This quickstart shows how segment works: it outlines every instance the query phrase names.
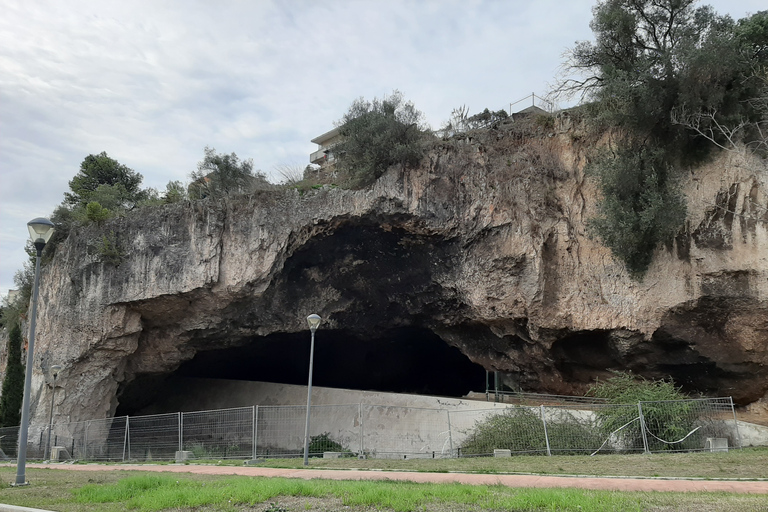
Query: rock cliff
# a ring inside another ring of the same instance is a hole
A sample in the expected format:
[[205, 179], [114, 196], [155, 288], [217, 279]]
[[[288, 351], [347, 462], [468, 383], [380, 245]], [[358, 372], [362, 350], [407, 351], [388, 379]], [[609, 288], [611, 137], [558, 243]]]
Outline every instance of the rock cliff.
[[[435, 144], [417, 170], [390, 169], [370, 190], [352, 191], [327, 187], [311, 191], [273, 190], [223, 200], [175, 203], [72, 232], [43, 274], [33, 381], [33, 421], [47, 422], [50, 392], [45, 370], [53, 363], [64, 366], [56, 396], [57, 416], [74, 421], [111, 416], [123, 404], [146, 405], [154, 385], [198, 354], [271, 345], [278, 347], [293, 334], [306, 338], [305, 316], [315, 312], [325, 319], [320, 332], [364, 346], [406, 327], [436, 336], [488, 370], [505, 371], [509, 383], [524, 390], [560, 393], [583, 392], [590, 381], [612, 369], [627, 369], [652, 378], [671, 376], [688, 390], [728, 397], [744, 405], [762, 398], [768, 388], [768, 175], [761, 163], [734, 153], [722, 153], [683, 177], [690, 212], [684, 230], [669, 247], [660, 247], [643, 282], [633, 281], [605, 247], [586, 235], [586, 220], [594, 214], [596, 187], [583, 173], [585, 146], [574, 128], [537, 135], [507, 127]], [[102, 261], [93, 244], [105, 233], [113, 233], [126, 256], [118, 266]]]

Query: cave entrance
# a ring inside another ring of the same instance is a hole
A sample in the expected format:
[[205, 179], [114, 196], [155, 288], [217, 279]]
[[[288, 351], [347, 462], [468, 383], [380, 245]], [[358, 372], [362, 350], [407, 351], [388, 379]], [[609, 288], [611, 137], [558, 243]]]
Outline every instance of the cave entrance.
[[[358, 333], [344, 330], [318, 330], [316, 334], [313, 377], [313, 386], [335, 388], [456, 397], [464, 396], [471, 391], [485, 390], [485, 371], [483, 367], [472, 362], [456, 348], [448, 345], [430, 329], [415, 327], [400, 327], [383, 332], [369, 338], [362, 338]], [[147, 407], [160, 398], [165, 405], [162, 411], [155, 407], [152, 412], [174, 412], [172, 404], [183, 401], [184, 386], [173, 385], [174, 379], [221, 379], [303, 385], [307, 384], [310, 346], [310, 334], [308, 330], [300, 333], [280, 333], [250, 339], [248, 343], [238, 347], [198, 352], [194, 358], [183, 364], [172, 375], [158, 376], [139, 376], [119, 393], [116, 415], [132, 415]]]

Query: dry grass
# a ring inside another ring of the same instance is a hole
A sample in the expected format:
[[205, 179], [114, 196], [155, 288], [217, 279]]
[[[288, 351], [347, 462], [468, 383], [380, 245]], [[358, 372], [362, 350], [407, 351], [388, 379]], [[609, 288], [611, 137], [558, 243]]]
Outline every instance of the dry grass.
[[[311, 459], [309, 467], [341, 469], [346, 468], [363, 469], [404, 470], [434, 472], [529, 473], [555, 475], [628, 476], [651, 477], [686, 477], [716, 479], [721, 478], [736, 478], [753, 479], [768, 478], [768, 448], [748, 448], [741, 450], [733, 450], [726, 453], [662, 453], [650, 454], [580, 456], [576, 455], [558, 456], [517, 456], [509, 458], [414, 459], [406, 460], [370, 459], [363, 460], [351, 459]], [[271, 467], [303, 467], [302, 459], [277, 459], [265, 461], [264, 465]]]

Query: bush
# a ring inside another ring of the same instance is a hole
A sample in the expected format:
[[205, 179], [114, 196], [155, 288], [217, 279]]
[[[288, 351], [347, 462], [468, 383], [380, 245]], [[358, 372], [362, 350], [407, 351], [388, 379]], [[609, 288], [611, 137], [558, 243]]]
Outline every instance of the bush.
[[652, 260], [654, 250], [662, 243], [670, 240], [682, 225], [686, 215], [685, 201], [673, 176], [671, 167], [665, 162], [661, 151], [653, 151], [643, 147], [624, 145], [614, 152], [603, 152], [586, 170], [598, 178], [602, 195], [597, 218], [591, 219], [589, 227], [592, 233], [598, 236], [614, 255], [624, 263], [631, 276], [638, 279], [644, 275]]
[[343, 139], [333, 147], [337, 168], [352, 187], [363, 187], [371, 184], [377, 179], [392, 165], [413, 166], [418, 164], [423, 154], [422, 141], [427, 132], [422, 125], [423, 114], [415, 108], [411, 102], [404, 102], [402, 94], [395, 90], [391, 96], [369, 102], [361, 98], [352, 103], [348, 111], [338, 123]]
[[546, 441], [543, 428], [543, 424], [538, 414], [528, 407], [515, 407], [506, 409], [503, 413], [491, 416], [482, 421], [478, 421], [470, 434], [461, 446], [461, 453], [468, 455], [492, 454], [495, 449], [509, 449], [513, 452], [541, 452], [546, 450]]
[[114, 231], [110, 231], [109, 235], [103, 235], [96, 248], [102, 262], [110, 263], [115, 266], [120, 265], [125, 258], [125, 253], [118, 242]]
[[544, 425], [539, 412], [534, 409], [526, 407], [515, 407], [476, 423], [473, 430], [461, 446], [461, 455], [479, 455], [492, 454], [495, 449], [508, 449], [513, 452], [546, 453], [548, 438], [551, 452], [562, 454], [573, 454], [593, 450], [600, 446], [603, 440], [602, 434], [595, 422], [587, 417], [579, 418], [571, 412], [553, 408], [545, 409], [547, 431], [545, 436]]
[[[695, 429], [699, 416], [692, 402], [685, 399], [689, 398], [677, 388], [672, 381], [659, 380], [653, 381], [638, 377], [630, 373], [617, 372], [606, 381], [594, 383], [587, 395], [607, 399], [611, 405], [600, 409], [597, 414], [603, 431], [606, 436], [629, 423], [615, 434], [617, 441], [626, 450], [644, 449], [641, 427], [639, 421], [632, 421], [639, 418], [638, 402], [642, 402], [642, 411], [647, 430], [653, 434], [647, 437], [649, 449], [655, 451], [660, 450], [701, 448], [701, 439], [697, 436], [690, 436], [684, 443], [666, 444], [681, 439]], [[665, 443], [656, 438], [664, 439]]]
[[310, 437], [310, 441], [308, 449], [309, 454], [321, 454], [324, 452], [344, 452], [352, 454], [349, 450], [345, 448], [339, 443], [331, 439], [329, 431], [318, 435]]

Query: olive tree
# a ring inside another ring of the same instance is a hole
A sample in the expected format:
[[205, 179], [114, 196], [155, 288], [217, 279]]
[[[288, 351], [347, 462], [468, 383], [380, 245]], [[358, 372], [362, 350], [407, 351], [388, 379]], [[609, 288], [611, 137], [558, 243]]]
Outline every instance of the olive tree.
[[391, 95], [367, 101], [362, 98], [355, 100], [341, 120], [337, 122], [342, 139], [333, 149], [337, 168], [348, 180], [352, 187], [364, 187], [378, 179], [390, 166], [399, 165], [406, 167], [418, 165], [423, 153], [422, 142], [428, 131], [423, 122], [423, 114], [410, 102], [406, 102], [399, 91], [394, 91]]

